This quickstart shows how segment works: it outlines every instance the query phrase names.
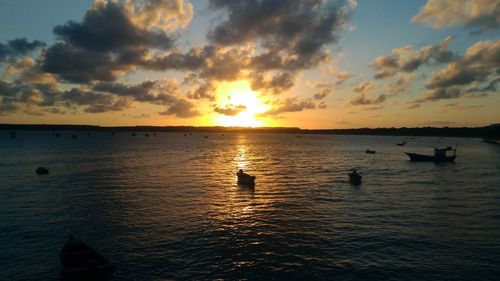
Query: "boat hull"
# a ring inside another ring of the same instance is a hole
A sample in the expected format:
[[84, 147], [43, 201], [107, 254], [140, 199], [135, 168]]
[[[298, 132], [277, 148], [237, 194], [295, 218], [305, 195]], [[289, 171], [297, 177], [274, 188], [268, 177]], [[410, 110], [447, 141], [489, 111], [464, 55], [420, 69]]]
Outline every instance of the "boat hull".
[[62, 280], [89, 280], [102, 281], [109, 280], [112, 276], [116, 268], [116, 266], [110, 263], [98, 252], [86, 244], [80, 241], [75, 239], [71, 236], [67, 242], [66, 242], [61, 251], [61, 263], [63, 267], [62, 272]]
[[410, 161], [417, 162], [454, 162], [454, 161], [456, 157], [455, 155], [451, 156], [445, 156], [441, 157], [437, 156], [426, 155], [414, 153], [410, 153], [404, 152], [409, 156], [410, 160]]

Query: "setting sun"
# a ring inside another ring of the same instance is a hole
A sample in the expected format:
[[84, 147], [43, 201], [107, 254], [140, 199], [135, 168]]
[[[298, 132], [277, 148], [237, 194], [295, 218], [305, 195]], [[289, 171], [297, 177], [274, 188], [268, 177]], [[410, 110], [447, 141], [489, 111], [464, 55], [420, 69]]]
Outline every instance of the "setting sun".
[[219, 114], [217, 121], [217, 123], [223, 126], [232, 126], [257, 127], [267, 125], [264, 119], [258, 117], [257, 115], [264, 112], [270, 108], [263, 103], [257, 92], [251, 90], [249, 83], [244, 80], [241, 81], [226, 83], [220, 83], [217, 89], [217, 107]]

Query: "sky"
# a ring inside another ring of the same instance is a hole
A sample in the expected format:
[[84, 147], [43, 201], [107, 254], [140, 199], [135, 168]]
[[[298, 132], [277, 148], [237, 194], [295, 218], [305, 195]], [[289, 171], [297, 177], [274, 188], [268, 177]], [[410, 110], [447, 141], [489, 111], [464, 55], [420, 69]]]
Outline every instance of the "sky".
[[62, 0], [0, 0], [0, 123], [47, 124], [83, 124], [108, 126], [151, 125], [299, 127], [309, 129], [379, 127], [482, 126], [500, 122], [500, 96], [497, 87], [500, 77], [500, 1], [482, 0], [380, 0], [376, 1], [360, 0], [103, 0], [68, 1]]

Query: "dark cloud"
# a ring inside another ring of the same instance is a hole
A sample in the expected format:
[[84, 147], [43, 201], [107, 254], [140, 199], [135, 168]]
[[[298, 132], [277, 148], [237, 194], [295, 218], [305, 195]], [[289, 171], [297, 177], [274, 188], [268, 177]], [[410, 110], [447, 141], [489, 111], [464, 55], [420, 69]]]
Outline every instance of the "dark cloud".
[[[319, 92], [314, 94], [313, 97], [316, 100], [322, 100], [331, 94], [332, 90], [332, 85], [328, 83], [324, 82], [318, 82], [313, 84], [313, 87], [318, 89], [319, 91]], [[320, 107], [321, 103], [318, 107]]]
[[494, 41], [481, 41], [477, 42], [466, 51], [463, 57], [447, 66], [444, 70], [434, 73], [425, 86], [430, 89], [462, 85], [468, 85], [474, 82], [484, 82], [492, 75], [497, 75], [500, 67], [500, 40]]
[[240, 44], [247, 42], [259, 42], [264, 51], [253, 59], [252, 66], [261, 70], [283, 70], [294, 71], [314, 67], [330, 58], [330, 52], [322, 48], [328, 44], [336, 42], [339, 34], [347, 26], [347, 22], [353, 9], [348, 3], [355, 3], [351, 1], [329, 1], [315, 0], [293, 1], [268, 0], [258, 1], [233, 0], [212, 0], [210, 5], [214, 10], [226, 12], [227, 16], [209, 31], [208, 38], [212, 43], [225, 46]]
[[147, 30], [136, 25], [132, 22], [123, 5], [118, 2], [108, 1], [105, 2], [99, 1], [94, 3], [93, 7], [87, 11], [81, 23], [70, 21], [64, 25], [59, 25], [54, 28], [55, 35], [60, 39], [75, 47], [87, 49], [99, 52], [119, 51], [125, 49], [151, 47], [163, 49], [167, 49], [171, 47], [174, 40], [161, 30]]
[[260, 91], [267, 92], [275, 94], [280, 94], [288, 90], [294, 86], [296, 78], [297, 77], [295, 73], [286, 71], [284, 72], [278, 73], [269, 77], [262, 74], [255, 74], [252, 76], [251, 85], [252, 89], [256, 91]]
[[34, 40], [30, 42], [25, 38], [17, 38], [7, 42], [6, 44], [0, 43], [0, 62], [6, 61], [7, 59], [12, 58], [23, 55], [25, 55], [39, 48], [45, 47], [46, 45], [45, 43], [37, 40]]
[[167, 105], [176, 101], [178, 99], [174, 96], [178, 91], [177, 83], [173, 80], [158, 80], [156, 81], [148, 80], [139, 84], [133, 85], [128, 85], [123, 83], [107, 82], [101, 82], [96, 84], [91, 88], [96, 91], [111, 93], [118, 96], [133, 98], [135, 101], [142, 102], [147, 102], [152, 104]]
[[190, 102], [184, 99], [178, 99], [178, 100], [173, 103], [173, 104], [169, 106], [167, 110], [158, 114], [163, 115], [174, 115], [180, 118], [190, 118], [195, 117], [200, 115], [200, 114], [195, 108], [194, 110], [195, 105]]
[[131, 100], [127, 98], [116, 98], [112, 95], [94, 92], [77, 88], [71, 89], [62, 93], [62, 98], [65, 104], [69, 107], [76, 105], [79, 106], [86, 106], [84, 111], [88, 113], [101, 113], [111, 111], [121, 111], [130, 108], [131, 104]]
[[231, 116], [235, 116], [242, 112], [246, 111], [246, 107], [243, 105], [239, 105], [235, 106], [217, 107], [214, 108], [214, 112], [216, 112], [223, 115]]
[[404, 72], [408, 73], [416, 71], [422, 65], [431, 63], [440, 64], [449, 62], [456, 58], [456, 55], [449, 49], [448, 45], [454, 39], [451, 37], [447, 37], [443, 41], [436, 45], [430, 45], [424, 46], [414, 52], [412, 46], [405, 46], [401, 48], [393, 49], [389, 55], [376, 57], [370, 65], [376, 70], [376, 74], [373, 76], [377, 79], [382, 79], [390, 77], [400, 72]]
[[187, 97], [191, 99], [199, 100], [200, 99], [206, 99], [211, 101], [215, 100], [215, 88], [211, 83], [207, 82], [199, 86], [194, 90], [188, 93]]

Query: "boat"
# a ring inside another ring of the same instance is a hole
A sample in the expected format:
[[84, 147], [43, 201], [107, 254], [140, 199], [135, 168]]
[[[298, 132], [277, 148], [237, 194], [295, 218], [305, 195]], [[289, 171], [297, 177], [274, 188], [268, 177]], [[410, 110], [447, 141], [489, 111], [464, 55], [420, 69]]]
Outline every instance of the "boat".
[[74, 133], [72, 136], [72, 139], [76, 139], [77, 137], [76, 133], [75, 135]]
[[70, 281], [77, 280], [95, 280], [102, 281], [109, 280], [112, 276], [116, 268], [116, 266], [112, 264], [98, 252], [86, 244], [74, 238], [71, 234], [69, 238], [65, 243], [62, 248], [60, 257], [62, 266], [62, 280], [66, 280]]
[[255, 185], [255, 181], [256, 177], [243, 172], [243, 171], [241, 168], [236, 174], [238, 178], [238, 184], [251, 186]]
[[[414, 153], [404, 152], [410, 157], [410, 161], [419, 162], [452, 162], [455, 160], [456, 156], [456, 148], [453, 148], [450, 146], [443, 148], [435, 148], [434, 151], [434, 155], [429, 155]], [[449, 151], [453, 151], [451, 155], [447, 155], [448, 150]]]
[[407, 143], [406, 138], [402, 141], [404, 142], [398, 143], [396, 144], [399, 146], [403, 146]]
[[365, 153], [370, 154], [375, 154], [376, 152], [376, 151], [368, 149], [366, 149]]
[[36, 173], [39, 174], [49, 174], [49, 170], [47, 168], [43, 167], [39, 167], [36, 169]]
[[352, 172], [348, 174], [349, 176], [349, 182], [352, 184], [356, 185], [360, 185], [361, 183], [361, 179], [362, 179], [361, 175], [358, 174], [356, 169], [352, 169]]
[[500, 139], [496, 139], [484, 138], [486, 139], [481, 140], [486, 143], [495, 144], [499, 145], [500, 143]]

